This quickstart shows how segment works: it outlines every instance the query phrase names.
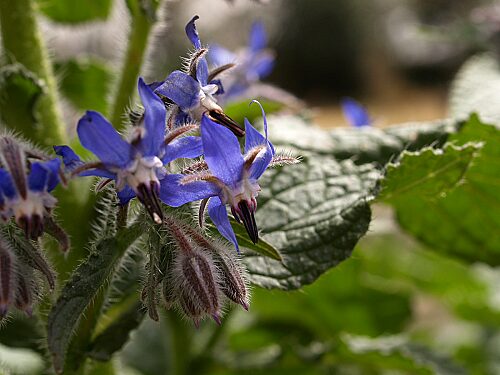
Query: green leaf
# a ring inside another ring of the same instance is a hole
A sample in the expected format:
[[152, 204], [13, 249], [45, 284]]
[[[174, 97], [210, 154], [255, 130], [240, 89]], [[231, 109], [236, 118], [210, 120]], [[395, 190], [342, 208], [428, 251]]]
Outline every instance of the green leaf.
[[449, 110], [451, 116], [460, 120], [466, 120], [472, 112], [478, 113], [483, 120], [490, 123], [500, 123], [500, 108], [496, 99], [500, 88], [500, 68], [497, 60], [494, 56], [487, 54], [473, 56], [464, 64], [455, 78], [450, 90], [449, 105]]
[[[245, 227], [232, 218], [231, 217], [230, 221], [236, 236], [239, 246], [245, 249], [253, 251], [261, 255], [278, 261], [282, 261], [282, 257], [277, 249], [263, 239], [259, 239], [258, 243], [254, 244], [249, 238], [247, 233]], [[211, 224], [208, 228], [212, 235], [219, 236], [220, 235], [216, 227]]]
[[425, 148], [417, 152], [402, 152], [397, 162], [388, 164], [386, 168], [386, 174], [381, 183], [381, 192], [378, 198], [387, 202], [396, 201], [402, 196], [407, 199], [406, 195], [415, 195], [429, 199], [438, 198], [448, 190], [456, 186], [462, 179], [482, 145], [477, 143], [469, 144], [459, 147], [448, 145], [443, 149]]
[[36, 76], [20, 64], [14, 64], [5, 66], [0, 69], [0, 116], [3, 123], [9, 128], [20, 133], [28, 139], [33, 137], [35, 130], [33, 126], [37, 124], [36, 111], [36, 104], [45, 89], [43, 82], [39, 80]]
[[125, 345], [129, 338], [130, 332], [138, 327], [144, 318], [145, 312], [144, 308], [141, 302], [137, 301], [119, 316], [115, 318], [114, 322], [110, 325], [101, 333], [96, 337], [92, 343], [89, 355], [92, 358], [101, 361], [109, 361], [114, 353], [121, 349]]
[[59, 65], [57, 69], [57, 75], [62, 76], [59, 86], [62, 92], [77, 109], [84, 110], [90, 109], [104, 113], [107, 111], [107, 98], [110, 85], [112, 78], [110, 70], [104, 63], [94, 60], [71, 60]]
[[112, 275], [118, 261], [123, 254], [143, 232], [142, 225], [136, 224], [118, 231], [115, 237], [105, 238], [96, 244], [94, 250], [84, 262], [80, 264], [64, 287], [56, 303], [49, 314], [48, 323], [48, 344], [56, 372], [60, 373], [63, 371], [66, 352], [71, 340], [71, 333], [75, 331], [79, 320], [87, 307], [98, 293], [108, 282]]
[[347, 335], [343, 335], [341, 339], [344, 345], [343, 351], [340, 347], [340, 351], [341, 360], [351, 360], [360, 365], [368, 366], [369, 369], [378, 368], [397, 369], [411, 371], [411, 374], [442, 375], [458, 375], [467, 373], [465, 370], [444, 356], [433, 352], [429, 349], [421, 345], [411, 342], [406, 338], [402, 336], [390, 336], [375, 338]]
[[382, 129], [374, 127], [354, 128], [337, 128], [333, 130], [325, 130], [308, 124], [305, 120], [295, 116], [270, 116], [268, 120], [269, 126], [269, 137], [276, 146], [294, 147], [300, 153], [306, 151], [321, 155], [332, 156], [338, 160], [351, 159], [357, 164], [376, 162], [382, 166], [404, 150], [413, 151], [426, 146], [438, 146], [443, 144], [451, 133], [455, 132], [458, 126], [456, 122], [449, 120], [444, 120], [422, 123], [410, 123], [397, 125]]
[[442, 199], [433, 199], [410, 192], [392, 203], [396, 209], [398, 219], [401, 226], [431, 248], [441, 252], [450, 254], [472, 262], [479, 261], [485, 262], [491, 265], [500, 265], [500, 184], [498, 170], [500, 163], [500, 131], [494, 126], [481, 123], [477, 116], [472, 116], [459, 133], [450, 137], [450, 142], [461, 145], [471, 142], [485, 142], [480, 155], [476, 158], [464, 177], [465, 182], [448, 193]]
[[375, 184], [380, 175], [377, 169], [371, 164], [356, 166], [350, 160], [339, 163], [329, 158], [311, 156], [305, 158], [302, 163], [267, 172], [260, 181], [262, 188], [256, 220], [263, 234], [262, 238], [278, 249], [283, 258], [282, 262], [249, 253], [244, 259], [251, 276], [251, 281], [258, 285], [268, 288], [295, 289], [312, 282], [325, 271], [349, 257], [355, 245], [367, 230], [371, 217], [371, 213], [367, 201], [371, 196]]
[[38, 8], [48, 17], [55, 21], [62, 23], [78, 23], [96, 20], [103, 20], [107, 18], [110, 12], [113, 2], [110, 0], [90, 0], [84, 1], [62, 0], [37, 0]]

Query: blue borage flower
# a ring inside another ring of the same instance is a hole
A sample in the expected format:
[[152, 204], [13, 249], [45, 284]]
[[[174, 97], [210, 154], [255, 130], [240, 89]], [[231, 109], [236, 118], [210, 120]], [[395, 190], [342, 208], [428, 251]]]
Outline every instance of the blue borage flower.
[[354, 127], [359, 127], [368, 126], [372, 125], [373, 121], [364, 107], [360, 103], [355, 100], [351, 98], [343, 98], [341, 102], [342, 111], [344, 116], [349, 123]]
[[225, 92], [222, 97], [225, 102], [232, 98], [239, 97], [253, 84], [268, 76], [273, 70], [275, 63], [275, 56], [267, 47], [267, 36], [262, 22], [254, 22], [251, 27], [248, 46], [237, 53], [234, 53], [218, 45], [211, 45], [209, 52], [209, 57], [212, 63], [216, 66], [223, 66], [230, 63], [237, 63], [228, 76], [224, 81]]
[[[36, 239], [44, 232], [44, 221], [50, 214], [57, 201], [50, 193], [59, 183], [60, 160], [56, 158], [47, 160], [27, 163], [25, 152], [17, 141], [10, 137], [6, 136], [0, 139], [0, 150], [1, 160], [4, 168], [0, 168], [0, 216], [5, 222], [14, 216], [17, 224], [24, 230], [27, 238]], [[29, 165], [29, 173], [25, 166]]]
[[264, 111], [261, 106], [264, 122], [265, 137], [261, 134], [245, 118], [245, 152], [242, 156], [238, 139], [227, 129], [215, 123], [206, 116], [202, 116], [201, 127], [201, 133], [205, 158], [209, 170], [188, 175], [174, 174], [166, 176], [161, 185], [160, 194], [160, 199], [170, 206], [177, 207], [189, 202], [210, 198], [208, 204], [208, 214], [222, 235], [238, 247], [235, 235], [229, 221], [226, 209], [226, 204], [230, 206], [232, 213], [236, 220], [243, 223], [251, 239], [255, 244], [258, 240], [258, 230], [254, 216], [257, 206], [256, 198], [260, 189], [258, 180], [272, 161], [275, 151], [267, 136], [267, 122]]
[[203, 48], [194, 22], [200, 18], [196, 15], [186, 26], [185, 30], [187, 35], [194, 47], [195, 51], [190, 60], [187, 73], [177, 70], [173, 72], [162, 82], [156, 82], [149, 85], [154, 89], [155, 93], [165, 100], [168, 105], [170, 102], [176, 104], [178, 113], [175, 111], [170, 115], [175, 117], [174, 123], [178, 124], [189, 120], [200, 121], [205, 113], [211, 120], [229, 128], [234, 134], [241, 137], [244, 133], [237, 123], [225, 114], [220, 106], [218, 105], [214, 95], [219, 94], [224, 91], [219, 81], [214, 78], [225, 69], [232, 67], [232, 63], [223, 69], [218, 69], [209, 73], [207, 61], [204, 58], [209, 49]]
[[121, 204], [125, 204], [136, 196], [143, 203], [155, 222], [162, 223], [163, 215], [158, 197], [161, 179], [168, 173], [164, 165], [178, 158], [193, 158], [201, 155], [203, 151], [200, 137], [189, 136], [178, 138], [182, 134], [197, 129], [197, 125], [186, 125], [167, 134], [165, 129], [166, 111], [162, 101], [140, 77], [138, 83], [139, 94], [145, 110], [139, 125], [135, 128], [132, 137], [129, 141], [124, 140], [107, 120], [99, 112], [89, 111], [78, 121], [77, 131], [81, 144], [97, 156], [100, 161], [92, 163], [83, 163], [77, 155], [67, 146], [54, 146], [56, 153], [62, 157], [67, 169], [71, 171], [73, 175], [103, 177], [115, 181], [118, 196]]

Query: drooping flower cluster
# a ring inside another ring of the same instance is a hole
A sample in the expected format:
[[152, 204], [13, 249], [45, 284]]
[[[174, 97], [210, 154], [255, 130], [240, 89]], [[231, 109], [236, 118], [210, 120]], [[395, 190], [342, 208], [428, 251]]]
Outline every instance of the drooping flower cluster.
[[[135, 196], [142, 203], [155, 223], [169, 231], [175, 245], [171, 266], [167, 267], [150, 255], [149, 275], [143, 298], [152, 318], [156, 318], [156, 288], [162, 278], [163, 294], [168, 306], [176, 305], [197, 324], [204, 316], [211, 316], [219, 323], [224, 298], [248, 308], [248, 295], [245, 273], [236, 256], [221, 245], [205, 237], [197, 229], [178, 223], [163, 211], [162, 203], [174, 207], [201, 200], [200, 223], [203, 223], [204, 207], [208, 207], [208, 214], [220, 233], [238, 249], [238, 244], [226, 210], [228, 205], [235, 220], [243, 224], [251, 240], [256, 243], [259, 237], [255, 214], [257, 207], [257, 196], [261, 188], [258, 180], [269, 166], [296, 163], [296, 158], [282, 156], [276, 159], [274, 147], [268, 139], [266, 117], [261, 105], [265, 136], [260, 134], [246, 118], [244, 130], [225, 114], [216, 101], [216, 94], [224, 91], [222, 85], [214, 78], [225, 69], [209, 72], [205, 56], [208, 50], [202, 47], [195, 25], [196, 16], [186, 25], [186, 32], [195, 49], [186, 72], [173, 71], [164, 82], [147, 84], [140, 78], [138, 82], [138, 89], [143, 109], [136, 113], [128, 136], [125, 140], [101, 114], [88, 110], [78, 123], [77, 131], [81, 144], [99, 159], [94, 162], [84, 162], [69, 146], [55, 146], [54, 150], [62, 158], [67, 171], [73, 176], [95, 176], [104, 178], [99, 187], [113, 182], [121, 205], [125, 205]], [[176, 158], [199, 158], [183, 169], [177, 169]], [[245, 136], [245, 146], [242, 154], [238, 137]], [[187, 134], [200, 132], [200, 136]], [[155, 275], [159, 269], [162, 276]]]

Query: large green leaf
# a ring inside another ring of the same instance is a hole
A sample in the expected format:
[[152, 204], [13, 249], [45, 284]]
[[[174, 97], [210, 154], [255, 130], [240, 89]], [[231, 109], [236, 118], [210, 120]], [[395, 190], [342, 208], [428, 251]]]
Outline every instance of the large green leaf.
[[75, 107], [81, 110], [91, 109], [103, 113], [107, 110], [107, 103], [108, 91], [112, 78], [111, 73], [107, 66], [103, 63], [98, 61], [76, 60], [71, 60], [59, 65], [57, 71], [58, 75], [62, 77], [60, 81], [60, 87], [62, 92], [71, 102]]
[[450, 91], [449, 102], [449, 110], [452, 117], [462, 120], [467, 119], [471, 113], [475, 112], [479, 114], [484, 121], [494, 123], [500, 123], [500, 106], [498, 105], [497, 96], [500, 91], [500, 67], [497, 61], [493, 55], [485, 54], [472, 57], [464, 64], [455, 78]]
[[437, 199], [443, 194], [458, 184], [462, 179], [482, 145], [477, 143], [460, 146], [448, 145], [443, 149], [426, 148], [417, 152], [403, 152], [395, 163], [391, 163], [386, 166], [386, 174], [381, 183], [381, 191], [378, 198], [387, 202], [397, 202], [400, 197], [406, 201], [408, 196], [415, 195], [420, 198]]
[[282, 262], [249, 253], [244, 259], [251, 274], [251, 279], [255, 284], [268, 288], [295, 289], [312, 282], [325, 271], [349, 257], [355, 245], [367, 230], [371, 217], [370, 209], [367, 201], [371, 196], [375, 183], [380, 176], [378, 170], [371, 164], [357, 166], [349, 160], [339, 163], [329, 158], [310, 155], [300, 164], [268, 172], [259, 182], [262, 187], [256, 219], [263, 234], [263, 238], [279, 250], [283, 258]]
[[88, 0], [84, 1], [64, 0], [37, 0], [39, 9], [47, 16], [53, 20], [62, 23], [77, 23], [95, 20], [102, 20], [106, 19], [110, 12], [113, 3], [112, 0]]
[[374, 127], [352, 128], [337, 128], [333, 130], [325, 130], [308, 124], [304, 119], [294, 116], [270, 116], [268, 120], [269, 126], [269, 137], [273, 143], [278, 146], [292, 147], [300, 153], [306, 151], [321, 155], [333, 156], [338, 160], [351, 159], [357, 164], [376, 162], [383, 165], [404, 150], [418, 150], [426, 146], [437, 146], [442, 145], [450, 134], [456, 131], [458, 124], [450, 120], [444, 120], [422, 123], [410, 123], [397, 125], [383, 129]]
[[500, 265], [500, 188], [498, 168], [500, 164], [500, 131], [494, 126], [481, 123], [477, 116], [473, 116], [464, 126], [460, 132], [450, 137], [450, 141], [458, 145], [462, 145], [468, 142], [484, 142], [484, 147], [465, 175], [465, 182], [448, 193], [442, 199], [431, 199], [416, 193], [401, 194], [398, 199], [392, 201], [396, 210], [398, 219], [402, 227], [433, 249], [454, 255], [470, 261], [481, 261], [494, 265]]
[[[118, 261], [123, 254], [143, 232], [142, 226], [137, 225], [118, 231], [116, 236], [104, 238], [95, 245], [95, 249], [84, 262], [80, 264], [64, 287], [56, 303], [49, 314], [48, 323], [48, 344], [56, 372], [60, 373], [63, 371], [66, 354], [72, 336], [83, 313], [98, 293], [110, 279]], [[82, 364], [73, 363], [72, 365], [78, 366]]]
[[0, 117], [4, 125], [11, 129], [21, 133], [28, 139], [32, 139], [37, 131], [36, 127], [37, 123], [36, 114], [36, 104], [39, 98], [43, 93], [45, 88], [44, 84], [33, 74], [20, 64], [6, 65], [0, 69]]

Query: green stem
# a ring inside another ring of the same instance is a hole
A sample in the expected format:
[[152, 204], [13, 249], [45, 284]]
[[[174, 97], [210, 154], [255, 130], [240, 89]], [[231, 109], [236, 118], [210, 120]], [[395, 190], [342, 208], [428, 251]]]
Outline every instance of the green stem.
[[[31, 136], [35, 140], [47, 146], [64, 143], [66, 139], [65, 125], [62, 119], [62, 114], [58, 105], [58, 97], [55, 78], [49, 56], [38, 27], [34, 6], [31, 0], [0, 0], [0, 18], [1, 34], [6, 58], [9, 63], [19, 63], [37, 76], [45, 84], [45, 92], [40, 98], [37, 106], [39, 126]], [[33, 120], [33, 128], [37, 124]]]
[[110, 118], [111, 122], [118, 130], [123, 129], [123, 117], [128, 107], [136, 89], [137, 81], [141, 68], [147, 45], [149, 35], [153, 22], [146, 12], [141, 6], [141, 1], [127, 1], [132, 19], [132, 23], [129, 38], [129, 42], [123, 63], [119, 79], [113, 97], [111, 108]]

